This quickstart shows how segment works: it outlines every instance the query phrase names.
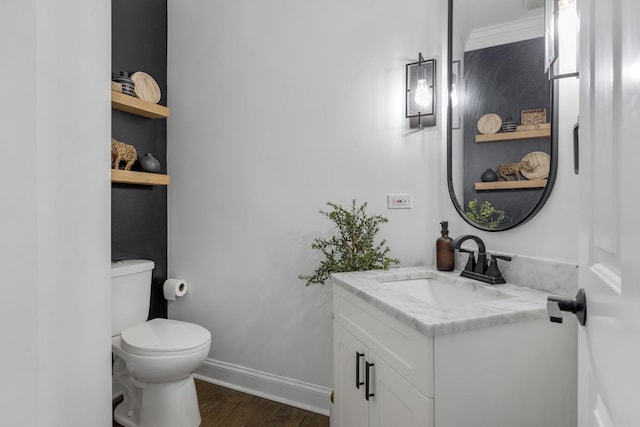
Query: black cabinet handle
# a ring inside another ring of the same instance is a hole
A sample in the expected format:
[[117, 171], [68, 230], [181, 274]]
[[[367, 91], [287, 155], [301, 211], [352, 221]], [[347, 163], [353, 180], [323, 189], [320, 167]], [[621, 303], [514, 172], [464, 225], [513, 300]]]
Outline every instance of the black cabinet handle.
[[551, 322], [559, 323], [563, 323], [562, 311], [566, 311], [574, 313], [582, 326], [586, 325], [587, 313], [586, 297], [584, 289], [580, 289], [574, 298], [560, 297], [555, 297], [549, 296], [547, 300], [547, 307], [549, 316]]
[[360, 381], [360, 360], [364, 355], [364, 353], [356, 352], [356, 387], [358, 390], [360, 386], [365, 384], [364, 382]]
[[366, 365], [365, 374], [365, 399], [368, 401], [370, 397], [374, 397], [375, 395], [374, 393], [370, 393], [370, 368], [374, 367], [375, 365], [374, 363], [370, 363], [367, 361], [365, 361], [365, 367]]

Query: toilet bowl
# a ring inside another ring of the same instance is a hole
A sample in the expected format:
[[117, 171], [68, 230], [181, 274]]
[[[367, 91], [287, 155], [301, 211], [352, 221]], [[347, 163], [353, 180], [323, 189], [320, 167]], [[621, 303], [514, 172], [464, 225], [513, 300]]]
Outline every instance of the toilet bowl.
[[[114, 309], [112, 315], [112, 351], [114, 356], [113, 377], [123, 390], [123, 400], [114, 410], [114, 420], [126, 427], [198, 427], [201, 421], [193, 376], [193, 372], [201, 366], [210, 351], [211, 335], [208, 330], [198, 325], [176, 320], [160, 319], [138, 322], [142, 315], [139, 311], [148, 311], [150, 291], [152, 262], [143, 260], [130, 260], [112, 264], [112, 305]], [[146, 281], [149, 293], [142, 308], [125, 297], [141, 297], [146, 293], [134, 290], [142, 281]], [[119, 299], [124, 299], [123, 303], [117, 306]]]

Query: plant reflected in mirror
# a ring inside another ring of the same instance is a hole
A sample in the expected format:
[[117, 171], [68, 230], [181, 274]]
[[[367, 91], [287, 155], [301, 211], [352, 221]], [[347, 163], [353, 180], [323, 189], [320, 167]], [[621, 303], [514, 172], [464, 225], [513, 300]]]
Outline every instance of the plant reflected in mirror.
[[478, 199], [473, 199], [468, 202], [465, 212], [466, 215], [469, 219], [482, 226], [491, 229], [496, 229], [503, 221], [505, 217], [504, 211], [494, 208], [489, 201], [486, 200], [481, 203], [478, 210]]

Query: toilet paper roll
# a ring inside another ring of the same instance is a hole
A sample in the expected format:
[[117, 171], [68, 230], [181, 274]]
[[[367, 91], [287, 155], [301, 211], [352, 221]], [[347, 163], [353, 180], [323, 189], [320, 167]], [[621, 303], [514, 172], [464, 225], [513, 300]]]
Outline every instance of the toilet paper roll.
[[174, 301], [177, 297], [181, 297], [187, 293], [188, 287], [186, 281], [179, 279], [167, 279], [164, 283], [163, 288], [164, 296], [166, 300]]

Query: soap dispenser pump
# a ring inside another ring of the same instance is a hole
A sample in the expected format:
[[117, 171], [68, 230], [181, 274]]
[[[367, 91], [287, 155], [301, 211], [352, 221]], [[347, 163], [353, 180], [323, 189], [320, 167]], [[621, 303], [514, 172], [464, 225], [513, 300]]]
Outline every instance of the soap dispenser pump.
[[450, 245], [453, 239], [450, 238], [448, 234], [448, 221], [443, 221], [440, 223], [442, 228], [441, 235], [436, 241], [436, 266], [438, 271], [453, 271], [455, 267], [455, 250]]

